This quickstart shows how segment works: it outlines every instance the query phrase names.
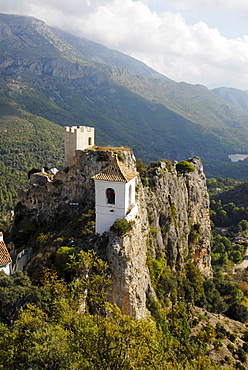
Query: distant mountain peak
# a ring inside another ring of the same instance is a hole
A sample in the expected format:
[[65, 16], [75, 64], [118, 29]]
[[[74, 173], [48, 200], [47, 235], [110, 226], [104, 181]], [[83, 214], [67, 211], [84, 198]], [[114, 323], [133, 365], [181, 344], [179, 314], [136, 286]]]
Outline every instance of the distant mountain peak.
[[[43, 22], [32, 17], [0, 14], [0, 103], [7, 107], [6, 101], [10, 101], [19, 106], [28, 114], [44, 118], [61, 126], [74, 125], [94, 126], [97, 130], [99, 146], [103, 142], [111, 146], [120, 146], [124, 143], [132, 147], [137, 157], [141, 157], [146, 162], [163, 158], [177, 160], [199, 156], [208, 167], [229, 163], [228, 154], [248, 153], [248, 113], [236, 107], [202, 85], [194, 85], [183, 82], [177, 83], [160, 74], [141, 62], [116, 50], [112, 50], [84, 38], [80, 38], [50, 27]], [[3, 108], [0, 117], [4, 123], [8, 115]]]

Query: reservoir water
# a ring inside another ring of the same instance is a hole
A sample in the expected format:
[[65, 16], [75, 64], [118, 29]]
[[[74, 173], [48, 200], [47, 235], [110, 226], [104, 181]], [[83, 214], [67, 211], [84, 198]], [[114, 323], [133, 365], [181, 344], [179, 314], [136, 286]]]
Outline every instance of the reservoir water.
[[233, 163], [234, 162], [242, 161], [248, 157], [248, 154], [232, 154], [234, 155], [230, 154], [232, 155], [228, 155], [228, 159], [229, 157]]

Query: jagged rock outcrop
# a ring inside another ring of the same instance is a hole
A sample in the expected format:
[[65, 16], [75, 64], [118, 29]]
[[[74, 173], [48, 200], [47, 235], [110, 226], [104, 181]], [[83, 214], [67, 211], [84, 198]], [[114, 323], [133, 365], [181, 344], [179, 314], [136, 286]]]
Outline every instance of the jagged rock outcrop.
[[[75, 160], [75, 165], [58, 172], [55, 175], [42, 173], [31, 175], [30, 180], [31, 184], [26, 188], [19, 189], [18, 194], [20, 203], [23, 207], [21, 212], [34, 213], [34, 220], [40, 224], [50, 222], [54, 217], [63, 219], [64, 215], [73, 217], [94, 207], [95, 196], [94, 191], [94, 184], [92, 176], [106, 168], [120, 151], [104, 150], [94, 150], [76, 151]], [[127, 167], [134, 169], [135, 163], [134, 156], [130, 150], [123, 150], [121, 153]]]
[[202, 164], [199, 158], [195, 157], [189, 161], [195, 166], [195, 171], [183, 175], [177, 173], [176, 164], [166, 161], [160, 161], [149, 167], [147, 173], [147, 177], [149, 186], [145, 188], [147, 208], [150, 222], [150, 224], [155, 230], [155, 235], [152, 243], [154, 251], [159, 250], [165, 251], [168, 263], [174, 270], [181, 270], [185, 261], [191, 258], [205, 276], [211, 276], [210, 247], [210, 240], [211, 234], [210, 227], [209, 204], [209, 198], [206, 185], [206, 179], [203, 170]]
[[[109, 293], [109, 299], [120, 307], [124, 313], [139, 318], [146, 316], [146, 302], [148, 293], [155, 296], [151, 281], [147, 264], [147, 254], [148, 248], [154, 259], [161, 252], [164, 256], [167, 264], [171, 267], [172, 271], [183, 274], [185, 263], [192, 261], [198, 266], [204, 276], [211, 277], [210, 250], [210, 234], [209, 201], [205, 177], [200, 159], [196, 157], [188, 161], [194, 166], [195, 170], [190, 173], [178, 173], [176, 164], [169, 161], [161, 161], [151, 164], [142, 175], [142, 182], [139, 178], [136, 188], [136, 200], [139, 210], [132, 222], [132, 230], [123, 235], [119, 235], [111, 228], [105, 239], [100, 237], [101, 243], [95, 242], [95, 249], [103, 259], [108, 261], [112, 278], [112, 283]], [[74, 165], [46, 178], [39, 182], [39, 177], [44, 175], [37, 175], [30, 177], [33, 183], [27, 188], [19, 189], [19, 196], [20, 203], [16, 213], [15, 230], [18, 230], [18, 221], [23, 215], [41, 225], [47, 224], [55, 219], [61, 219], [61, 223], [94, 207], [94, 185], [92, 176], [106, 168], [117, 155], [129, 169], [135, 169], [135, 159], [131, 150], [119, 149], [102, 150], [97, 148], [76, 152]]]

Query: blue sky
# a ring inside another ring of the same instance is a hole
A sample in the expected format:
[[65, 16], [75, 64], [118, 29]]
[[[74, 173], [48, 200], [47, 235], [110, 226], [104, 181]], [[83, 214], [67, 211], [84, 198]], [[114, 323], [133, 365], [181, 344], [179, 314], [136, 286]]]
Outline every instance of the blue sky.
[[151, 9], [161, 14], [162, 12], [169, 11], [173, 13], [180, 13], [185, 19], [187, 24], [191, 25], [201, 21], [206, 23], [209, 28], [216, 28], [220, 31], [221, 35], [227, 38], [234, 38], [241, 37], [246, 34], [248, 36], [248, 4], [246, 4], [246, 0], [237, 1], [229, 0], [224, 1], [220, 0], [188, 0], [190, 1], [178, 0], [165, 1], [161, 0], [147, 0], [149, 1], [144, 1]]
[[202, 84], [210, 88], [225, 86], [248, 90], [248, 0], [87, 0], [0, 0], [0, 12], [16, 14], [31, 15], [44, 21], [51, 26], [60, 28], [78, 36], [84, 37], [137, 58], [164, 75], [178, 82], [183, 81], [194, 84]]

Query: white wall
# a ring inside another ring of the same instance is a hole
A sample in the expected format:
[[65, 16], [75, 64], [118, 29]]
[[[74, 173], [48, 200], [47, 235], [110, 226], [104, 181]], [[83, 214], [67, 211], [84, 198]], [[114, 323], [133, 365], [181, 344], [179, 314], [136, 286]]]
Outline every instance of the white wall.
[[[125, 183], [125, 214], [127, 213], [128, 209], [129, 209], [131, 204], [135, 203], [135, 191], [136, 181], [136, 177], [135, 177], [127, 183]], [[130, 195], [130, 186], [131, 188], [131, 198]]]
[[[113, 182], [109, 181], [95, 180], [95, 193], [96, 215], [96, 227], [95, 229], [96, 233], [102, 234], [103, 232], [108, 231], [116, 219], [125, 217], [130, 205], [135, 202], [135, 185], [136, 183], [135, 178], [127, 183], [121, 182]], [[106, 191], [108, 188], [112, 188], [115, 192], [115, 204], [107, 204]], [[129, 190], [130, 184], [132, 189], [131, 194], [131, 202], [130, 204], [129, 197]]]
[[0, 271], [5, 271], [3, 272], [7, 275], [10, 275], [11, 273], [11, 264], [8, 264], [0, 267]]
[[[94, 146], [94, 128], [90, 127], [82, 126], [81, 127], [77, 129], [77, 137], [76, 146], [76, 150], [83, 150], [90, 147]], [[89, 143], [89, 138], [91, 138], [91, 143]]]

